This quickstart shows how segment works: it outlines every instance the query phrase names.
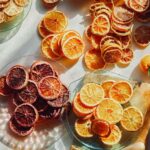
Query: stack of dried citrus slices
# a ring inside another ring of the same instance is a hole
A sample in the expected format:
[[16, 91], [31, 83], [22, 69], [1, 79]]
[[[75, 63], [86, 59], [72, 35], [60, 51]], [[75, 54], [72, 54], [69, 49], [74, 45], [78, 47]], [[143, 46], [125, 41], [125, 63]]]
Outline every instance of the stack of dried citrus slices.
[[35, 126], [38, 122], [39, 118], [48, 119], [58, 119], [60, 116], [62, 111], [62, 107], [66, 104], [69, 99], [69, 92], [66, 86], [62, 83], [61, 82], [57, 73], [49, 63], [45, 61], [35, 61], [30, 68], [24, 67], [26, 66], [16, 65], [9, 69], [5, 76], [0, 77], [0, 95], [4, 96], [8, 96], [9, 101], [13, 103], [15, 107], [15, 109], [13, 113], [9, 122], [9, 126], [12, 131], [16, 134], [20, 136], [26, 136], [30, 134], [33, 130]]
[[133, 94], [133, 88], [131, 84], [129, 82], [125, 81], [106, 80], [101, 83], [102, 84], [92, 83], [87, 83], [81, 87], [80, 91], [76, 94], [74, 99], [73, 100], [73, 111], [77, 117], [77, 118], [75, 122], [75, 128], [76, 132], [80, 137], [85, 138], [94, 138], [94, 134], [95, 135], [99, 138], [99, 140], [105, 144], [110, 146], [116, 144], [121, 140], [122, 134], [122, 128], [119, 126], [122, 126], [124, 130], [129, 131], [136, 131], [140, 129], [142, 127], [143, 123], [143, 115], [141, 111], [137, 108], [133, 106], [126, 106], [123, 104], [127, 104], [130, 100]]
[[29, 4], [29, 0], [0, 0], [0, 24], [6, 22], [10, 21], [14, 19], [18, 16], [23, 12], [25, 6]]
[[38, 29], [39, 33], [43, 39], [41, 45], [41, 50], [43, 55], [47, 58], [53, 60], [57, 60], [63, 57], [63, 56], [71, 60], [73, 60], [77, 59], [83, 54], [85, 45], [79, 33], [73, 30], [64, 31], [67, 26], [67, 22], [68, 24], [67, 18], [64, 14], [63, 12], [57, 11], [50, 11], [46, 13], [46, 14], [40, 23], [39, 22]]

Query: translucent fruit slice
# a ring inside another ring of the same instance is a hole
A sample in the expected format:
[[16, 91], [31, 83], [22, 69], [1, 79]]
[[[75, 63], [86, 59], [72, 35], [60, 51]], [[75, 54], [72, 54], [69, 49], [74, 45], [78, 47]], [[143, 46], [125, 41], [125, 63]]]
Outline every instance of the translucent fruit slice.
[[80, 97], [81, 103], [88, 107], [93, 107], [99, 104], [100, 102], [104, 97], [104, 91], [102, 87], [100, 87], [102, 86], [95, 83], [88, 83], [86, 84], [81, 88], [80, 93]]
[[100, 140], [105, 144], [109, 146], [115, 145], [115, 144], [119, 143], [120, 139], [121, 141], [122, 134], [118, 126], [116, 125], [110, 125], [110, 131], [111, 129], [110, 134], [108, 137], [100, 137]]
[[79, 117], [85, 117], [87, 115], [91, 114], [94, 110], [95, 108], [94, 107], [92, 108], [87, 107], [83, 105], [80, 99], [80, 95], [81, 94], [77, 93], [73, 101], [73, 109], [75, 114]]
[[65, 57], [71, 60], [73, 60], [77, 59], [83, 54], [85, 46], [83, 40], [80, 38], [76, 36], [73, 36], [69, 38], [63, 43], [62, 48], [63, 53]]
[[132, 106], [131, 106], [129, 107], [128, 107], [124, 109], [123, 118], [121, 120], [121, 122], [120, 122], [123, 128], [128, 131], [136, 131], [140, 129], [142, 127], [143, 123], [143, 115], [141, 111], [137, 108]]
[[115, 82], [114, 80], [108, 80], [103, 82], [102, 81], [101, 85], [104, 90], [105, 94], [105, 98], [109, 98], [109, 93], [110, 89]]
[[122, 119], [123, 115], [123, 110], [122, 106], [116, 101], [111, 99], [106, 98], [108, 99], [103, 99], [99, 104], [96, 109], [95, 114], [96, 118], [104, 120], [111, 124], [113, 124], [117, 123]]
[[67, 25], [68, 21], [67, 22], [67, 17], [65, 16], [63, 12], [57, 11], [50, 11], [45, 15], [44, 20], [44, 25], [46, 28], [48, 30], [53, 33], [59, 33], [64, 31]]
[[18, 6], [23, 7], [24, 7], [29, 4], [30, 1], [28, 0], [14, 0], [14, 1]]
[[103, 36], [107, 34], [110, 30], [110, 21], [107, 15], [102, 14], [98, 16], [93, 20], [92, 27], [92, 33], [96, 34], [97, 35]]
[[133, 94], [133, 89], [132, 85], [128, 82], [124, 81], [122, 81], [115, 83], [111, 88], [109, 94], [110, 98], [111, 98], [117, 101], [121, 104], [124, 104], [128, 102]]
[[87, 138], [93, 137], [93, 134], [91, 130], [91, 120], [89, 119], [87, 120], [77, 119], [75, 123], [75, 129], [77, 133], [80, 137]]
[[90, 49], [92, 50], [88, 50], [86, 53], [84, 58], [86, 66], [88, 69], [93, 70], [103, 69], [105, 66], [106, 65], [102, 57], [101, 56], [101, 51], [98, 49]]
[[39, 81], [38, 86], [39, 95], [46, 100], [50, 100], [58, 98], [60, 94], [61, 90], [61, 84], [59, 80], [58, 79], [58, 78], [51, 76], [47, 76], [43, 78]]

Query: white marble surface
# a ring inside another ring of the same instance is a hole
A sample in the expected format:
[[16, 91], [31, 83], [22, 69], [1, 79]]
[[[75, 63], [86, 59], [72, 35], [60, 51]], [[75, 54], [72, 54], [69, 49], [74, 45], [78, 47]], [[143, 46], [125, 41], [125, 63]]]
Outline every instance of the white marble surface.
[[[12, 38], [6, 42], [2, 44], [0, 44], [0, 69], [4, 66], [9, 62], [16, 57], [20, 57], [24, 55], [39, 55], [40, 43], [41, 40], [37, 32], [37, 25], [40, 20], [46, 11], [40, 4], [40, 0], [33, 0], [32, 8], [17, 34]], [[67, 29], [74, 29], [83, 34], [84, 28], [86, 25], [86, 19], [83, 14], [84, 14], [84, 9], [80, 10], [78, 10], [74, 5], [73, 7], [66, 1], [59, 4], [57, 9], [60, 10], [64, 11], [67, 16], [68, 16], [69, 20]], [[142, 56], [146, 54], [150, 53], [150, 47], [147, 47], [147, 48], [143, 50], [139, 50], [138, 48], [134, 46], [135, 54], [133, 62], [127, 67], [125, 68], [120, 68], [117, 66], [111, 67], [112, 71], [116, 72], [128, 77], [132, 77], [134, 79], [146, 81], [148, 81], [148, 78], [140, 72], [138, 65], [139, 62]], [[66, 84], [68, 84], [83, 75], [85, 72], [82, 62], [82, 58], [80, 58], [80, 59], [77, 63], [73, 65], [68, 67], [63, 80], [64, 80]], [[68, 150], [71, 142], [71, 139], [69, 138], [67, 133], [63, 136], [63, 140], [60, 139], [57, 143], [53, 145], [50, 149], [55, 150], [53, 149], [62, 150]], [[8, 150], [8, 148], [2, 144], [0, 142], [0, 150]]]

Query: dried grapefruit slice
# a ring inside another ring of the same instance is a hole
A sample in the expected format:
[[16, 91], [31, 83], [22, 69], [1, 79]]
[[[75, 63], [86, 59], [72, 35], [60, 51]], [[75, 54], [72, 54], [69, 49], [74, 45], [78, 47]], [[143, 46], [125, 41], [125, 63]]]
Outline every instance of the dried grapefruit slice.
[[116, 144], [119, 143], [120, 139], [121, 141], [122, 134], [118, 126], [116, 125], [110, 125], [110, 131], [111, 129], [110, 134], [108, 137], [100, 137], [100, 140], [105, 144], [111, 146]]
[[100, 87], [102, 86], [95, 83], [88, 83], [86, 84], [81, 88], [80, 93], [80, 99], [82, 104], [88, 107], [93, 107], [99, 104], [100, 102], [104, 97], [104, 91], [102, 87]]
[[141, 111], [137, 108], [132, 106], [128, 107], [124, 109], [123, 117], [120, 123], [121, 123], [122, 126], [125, 130], [130, 131], [136, 131], [138, 130], [142, 127], [143, 123], [143, 119], [144, 121], [143, 116], [143, 115]]
[[133, 36], [134, 38], [134, 40], [138, 46], [143, 47], [147, 47], [150, 43], [150, 34], [149, 30], [150, 32], [150, 27], [148, 26], [142, 25], [138, 27], [135, 29]]
[[110, 89], [115, 82], [114, 80], [108, 80], [103, 82], [102, 81], [101, 85], [104, 90], [105, 94], [105, 98], [109, 98], [109, 93]]
[[95, 112], [96, 118], [104, 120], [111, 124], [113, 124], [117, 123], [122, 119], [123, 115], [123, 110], [122, 106], [119, 104], [120, 103], [116, 101], [108, 98], [104, 99], [99, 103], [99, 105], [97, 107]]
[[83, 54], [85, 46], [83, 40], [80, 38], [76, 36], [73, 36], [69, 38], [63, 43], [62, 48], [63, 53], [65, 57], [71, 60], [73, 60], [77, 59]]
[[74, 113], [79, 117], [85, 117], [87, 115], [91, 114], [94, 110], [95, 108], [94, 107], [92, 108], [87, 107], [83, 105], [80, 99], [80, 95], [81, 94], [77, 93], [73, 101], [73, 110], [75, 110]]
[[24, 7], [29, 4], [30, 1], [28, 0], [14, 0], [14, 1], [18, 6], [23, 7]]
[[92, 70], [103, 69], [105, 66], [106, 65], [102, 57], [101, 56], [101, 51], [98, 49], [90, 49], [92, 50], [88, 50], [85, 55], [84, 59], [85, 61], [85, 63], [88, 69]]
[[38, 86], [39, 95], [46, 100], [50, 100], [58, 98], [59, 94], [60, 96], [61, 88], [61, 84], [59, 80], [55, 77], [49, 76], [47, 76], [43, 78], [39, 81]]
[[91, 120], [89, 119], [87, 120], [77, 119], [75, 123], [75, 129], [77, 133], [80, 137], [87, 138], [93, 137], [93, 134], [91, 130]]
[[64, 31], [67, 25], [68, 21], [67, 22], [67, 17], [65, 16], [63, 12], [57, 11], [50, 11], [45, 15], [44, 20], [44, 25], [46, 29], [53, 33], [59, 33]]
[[17, 66], [12, 67], [8, 72], [6, 76], [6, 82], [9, 87], [16, 90], [19, 90], [23, 88], [27, 85], [29, 77], [27, 70], [25, 67], [19, 65], [15, 65]]
[[14, 112], [14, 117], [16, 121], [20, 126], [25, 127], [30, 127], [34, 125], [38, 119], [39, 116], [37, 111], [35, 107], [32, 105], [28, 103], [23, 103], [25, 104], [22, 104], [16, 107], [15, 111]]
[[119, 102], [120, 104], [124, 104], [128, 102], [133, 94], [133, 88], [131, 84], [129, 82], [125, 81], [120, 81], [116, 83], [111, 87], [109, 94], [110, 98], [111, 98]]
[[103, 36], [107, 34], [110, 30], [110, 21], [108, 17], [107, 16], [107, 15], [102, 14], [98, 16], [93, 20], [92, 25], [92, 29], [91, 27], [92, 33], [93, 33], [97, 35]]

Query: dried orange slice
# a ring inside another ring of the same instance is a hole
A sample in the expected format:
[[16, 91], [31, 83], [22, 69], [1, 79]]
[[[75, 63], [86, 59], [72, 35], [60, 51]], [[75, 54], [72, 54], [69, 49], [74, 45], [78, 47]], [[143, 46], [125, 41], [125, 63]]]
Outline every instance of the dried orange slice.
[[119, 143], [120, 139], [121, 141], [122, 134], [118, 126], [116, 125], [110, 125], [110, 131], [111, 129], [110, 134], [108, 137], [100, 137], [100, 140], [105, 144], [111, 146], [116, 144]]
[[111, 124], [113, 124], [117, 123], [122, 119], [123, 115], [123, 109], [121, 105], [120, 106], [119, 102], [116, 101], [108, 98], [104, 99], [99, 103], [99, 105], [97, 107], [95, 112], [96, 118], [100, 119], [105, 120]]
[[24, 7], [29, 4], [29, 0], [14, 0], [14, 1], [18, 6], [23, 7]]
[[78, 115], [77, 116], [81, 117], [85, 117], [87, 115], [91, 114], [94, 110], [95, 108], [94, 107], [92, 108], [87, 107], [83, 105], [80, 99], [80, 95], [81, 94], [77, 93], [73, 101], [73, 110], [75, 110], [74, 113]]
[[106, 65], [102, 57], [101, 56], [101, 51], [98, 49], [90, 49], [92, 50], [88, 50], [85, 55], [84, 59], [85, 61], [85, 63], [88, 69], [92, 70], [103, 69], [105, 66]]
[[102, 87], [100, 87], [102, 86], [95, 83], [88, 83], [86, 84], [81, 88], [80, 93], [80, 97], [81, 103], [88, 107], [93, 107], [99, 104], [100, 102], [104, 97], [104, 91]]
[[92, 33], [91, 29], [91, 25], [87, 26], [84, 33], [85, 33], [85, 37], [89, 40], [91, 40]]
[[64, 31], [67, 25], [68, 21], [67, 22], [67, 17], [65, 16], [63, 12], [57, 11], [51, 11], [47, 13], [44, 18], [44, 25], [46, 29], [53, 33], [59, 33]]
[[133, 50], [131, 48], [127, 48], [123, 50], [122, 53], [122, 57], [119, 62], [121, 65], [129, 65], [131, 62], [134, 56]]
[[110, 30], [110, 21], [107, 15], [102, 14], [100, 15], [95, 18], [94, 19], [92, 23], [92, 29], [91, 27], [92, 33], [93, 33], [97, 35], [103, 36], [107, 34]]
[[131, 42], [131, 35], [126, 35], [128, 36], [120, 36], [120, 40], [122, 44], [123, 49], [127, 49], [129, 46]]
[[105, 94], [105, 98], [109, 98], [109, 91], [112, 86], [115, 82], [114, 80], [108, 80], [103, 82], [102, 81], [101, 85], [104, 90]]
[[93, 48], [98, 49], [100, 48], [100, 44], [99, 44], [101, 40], [102, 37], [97, 35], [92, 34], [91, 36], [91, 40], [90, 40], [93, 47]]
[[60, 56], [56, 55], [53, 53], [51, 47], [50, 49], [50, 44], [52, 39], [54, 36], [55, 35], [50, 35], [48, 36], [42, 40], [41, 47], [42, 54], [47, 58], [52, 60], [56, 60], [60, 58]]
[[44, 38], [50, 34], [51, 34], [44, 26], [43, 20], [39, 22], [41, 23], [38, 24], [38, 29], [39, 35], [43, 38]]
[[93, 134], [91, 130], [91, 120], [89, 119], [87, 120], [77, 119], [75, 123], [75, 129], [77, 133], [80, 137], [87, 138], [93, 137]]
[[116, 83], [111, 87], [109, 94], [110, 98], [111, 98], [119, 102], [120, 104], [124, 104], [128, 102], [133, 94], [133, 88], [131, 84], [129, 82], [125, 81], [120, 81]]
[[80, 34], [74, 30], [69, 30], [65, 32], [62, 37], [61, 41], [61, 45], [63, 45], [63, 44], [67, 39], [71, 37], [76, 36], [80, 38], [81, 38]]
[[77, 59], [83, 54], [85, 46], [83, 41], [80, 37], [74, 36], [69, 38], [63, 43], [62, 47], [62, 51], [65, 57], [71, 60], [73, 60]]
[[137, 108], [132, 106], [128, 107], [124, 109], [123, 117], [120, 123], [121, 123], [122, 126], [125, 130], [130, 131], [136, 131], [138, 130], [142, 127], [143, 123], [143, 119], [144, 121], [143, 116], [143, 115], [141, 111]]

